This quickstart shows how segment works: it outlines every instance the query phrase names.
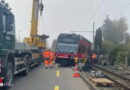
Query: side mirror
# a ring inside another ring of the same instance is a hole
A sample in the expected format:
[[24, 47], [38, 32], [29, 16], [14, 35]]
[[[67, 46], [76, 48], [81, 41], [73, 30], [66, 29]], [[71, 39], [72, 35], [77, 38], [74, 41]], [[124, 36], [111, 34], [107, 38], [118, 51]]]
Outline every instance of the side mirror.
[[8, 24], [10, 25], [7, 25], [6, 30], [8, 31], [12, 31], [13, 28], [12, 24]]

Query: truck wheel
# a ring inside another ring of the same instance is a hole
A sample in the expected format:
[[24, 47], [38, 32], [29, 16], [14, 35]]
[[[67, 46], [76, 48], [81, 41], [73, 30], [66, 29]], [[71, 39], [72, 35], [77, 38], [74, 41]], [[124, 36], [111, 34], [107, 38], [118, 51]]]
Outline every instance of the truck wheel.
[[23, 75], [27, 76], [30, 68], [28, 60], [27, 61], [25, 65], [25, 69], [26, 68], [23, 72]]
[[6, 83], [5, 88], [9, 88], [12, 84], [13, 78], [13, 64], [10, 62], [8, 62], [7, 67], [6, 73], [6, 77], [5, 80], [6, 78]]

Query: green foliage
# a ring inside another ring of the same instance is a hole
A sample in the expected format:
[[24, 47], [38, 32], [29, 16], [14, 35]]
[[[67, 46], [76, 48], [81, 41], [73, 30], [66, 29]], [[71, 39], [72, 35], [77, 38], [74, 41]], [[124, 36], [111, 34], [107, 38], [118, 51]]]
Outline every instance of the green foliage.
[[130, 40], [128, 43], [127, 41], [127, 45], [128, 55], [128, 62], [130, 66]]
[[128, 26], [126, 22], [126, 19], [122, 17], [123, 18], [117, 19], [119, 20], [114, 20], [113, 23], [116, 28], [117, 32], [116, 31], [117, 36], [116, 36], [118, 43], [123, 43], [124, 39], [125, 36], [128, 29]]
[[110, 51], [109, 55], [109, 59], [113, 61], [114, 62], [122, 64], [124, 64], [125, 60], [125, 57], [128, 56], [128, 49], [127, 51], [128, 48], [124, 45], [116, 45], [118, 46], [114, 46], [116, 47]]
[[114, 44], [110, 41], [104, 41], [103, 44], [102, 49], [102, 53], [105, 54], [109, 54], [112, 49], [114, 48]]
[[123, 65], [121, 64], [125, 64], [125, 59], [128, 55], [128, 52], [124, 52], [126, 51], [122, 52], [124, 51], [120, 51], [117, 56], [116, 62], [115, 63]]
[[115, 25], [114, 25], [112, 20], [108, 19], [110, 18], [108, 16], [105, 21], [104, 19], [104, 23], [102, 27], [103, 35], [104, 40], [114, 42], [112, 43], [117, 43], [117, 41], [115, 37], [117, 36], [116, 33], [117, 31]]
[[100, 53], [102, 48], [102, 32], [100, 27], [96, 32], [95, 40], [94, 44], [95, 42], [94, 46], [95, 45], [94, 47], [97, 52]]
[[130, 45], [130, 35], [127, 33], [126, 32], [124, 39], [125, 37], [125, 44], [129, 45], [128, 44]]
[[129, 61], [130, 59], [130, 36], [127, 32], [128, 28], [128, 24], [126, 23], [126, 19], [124, 18], [122, 18], [115, 20], [108, 19], [110, 18], [108, 16], [104, 21], [104, 23], [102, 27], [103, 35], [104, 42], [103, 43], [102, 53], [106, 55], [109, 55], [109, 60], [111, 60], [116, 63], [120, 64], [124, 64], [125, 62], [125, 58], [128, 56]]
[[125, 18], [121, 18], [117, 20], [113, 20], [112, 22], [111, 18], [110, 20], [108, 16], [105, 21], [104, 19], [104, 23], [102, 27], [104, 40], [106, 40], [110, 41], [115, 44], [120, 44], [124, 42], [124, 39], [128, 29], [128, 24], [127, 26], [126, 19]]

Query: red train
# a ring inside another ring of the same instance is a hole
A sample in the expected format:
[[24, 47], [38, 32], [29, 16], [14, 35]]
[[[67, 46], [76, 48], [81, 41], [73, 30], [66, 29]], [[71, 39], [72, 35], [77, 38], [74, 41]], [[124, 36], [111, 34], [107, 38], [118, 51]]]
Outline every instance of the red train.
[[76, 56], [80, 59], [78, 60], [83, 60], [83, 59], [88, 57], [89, 56], [91, 52], [91, 48], [92, 46], [91, 42], [83, 37], [83, 36], [75, 34], [65, 34], [63, 33], [59, 35], [57, 41], [55, 53], [56, 61], [57, 63], [62, 64], [74, 65], [74, 59]]

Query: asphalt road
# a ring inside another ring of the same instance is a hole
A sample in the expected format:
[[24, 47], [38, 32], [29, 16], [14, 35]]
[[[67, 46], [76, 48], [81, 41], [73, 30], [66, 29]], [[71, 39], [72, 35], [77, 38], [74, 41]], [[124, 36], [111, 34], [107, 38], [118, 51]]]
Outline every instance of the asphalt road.
[[33, 68], [34, 69], [31, 69], [28, 76], [15, 76], [13, 84], [15, 84], [8, 90], [89, 90], [87, 85], [79, 78], [75, 78], [71, 76], [73, 76], [73, 72], [71, 68], [69, 67], [56, 67], [52, 69], [51, 68], [47, 69], [46, 70], [42, 64], [41, 66]]

